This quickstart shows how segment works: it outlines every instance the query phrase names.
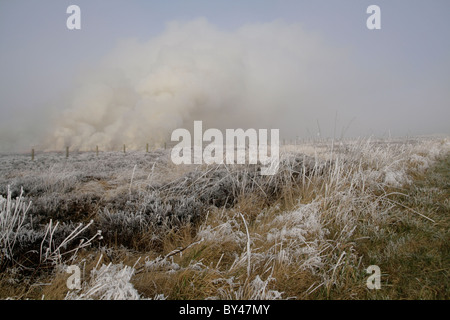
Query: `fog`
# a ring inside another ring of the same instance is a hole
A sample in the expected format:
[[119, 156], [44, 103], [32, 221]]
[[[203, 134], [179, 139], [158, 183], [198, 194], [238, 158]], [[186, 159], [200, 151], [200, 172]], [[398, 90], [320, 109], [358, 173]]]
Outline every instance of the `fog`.
[[[46, 102], [19, 114], [5, 108], [7, 100], [3, 99], [2, 110], [0, 151], [25, 150], [33, 145], [42, 150], [58, 150], [67, 147], [89, 151], [98, 146], [103, 150], [118, 150], [124, 144], [133, 149], [142, 148], [145, 144], [160, 145], [170, 140], [170, 133], [177, 128], [191, 128], [194, 120], [202, 120], [205, 128], [280, 129], [281, 138], [342, 137], [437, 134], [450, 134], [448, 125], [450, 96], [449, 83], [450, 58], [444, 55], [437, 65], [421, 69], [419, 65], [405, 63], [409, 58], [399, 58], [398, 52], [388, 59], [386, 53], [378, 59], [362, 54], [361, 48], [341, 44], [329, 35], [307, 27], [301, 22], [290, 22], [280, 19], [264, 22], [245, 23], [233, 28], [224, 28], [204, 17], [186, 20], [172, 20], [158, 33], [149, 30], [149, 37], [119, 37], [111, 48], [84, 63], [64, 80], [68, 85], [45, 92]], [[48, 78], [43, 74], [41, 87], [52, 86], [59, 78], [49, 70]], [[39, 97], [39, 87], [34, 87], [34, 94]]]

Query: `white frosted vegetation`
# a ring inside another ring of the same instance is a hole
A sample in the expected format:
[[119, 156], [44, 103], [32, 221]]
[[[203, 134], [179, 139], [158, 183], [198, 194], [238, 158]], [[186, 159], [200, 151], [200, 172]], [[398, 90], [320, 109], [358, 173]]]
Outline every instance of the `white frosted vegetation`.
[[[1, 191], [7, 198], [0, 197], [2, 259], [10, 264], [16, 250], [29, 249], [28, 244], [39, 244], [35, 248], [48, 263], [59, 264], [76, 259], [72, 254], [83, 249], [84, 244], [97, 243], [101, 229], [107, 243], [115, 243], [125, 250], [138, 248], [145, 258], [133, 268], [120, 263], [105, 265], [95, 269], [80, 291], [73, 291], [67, 295], [67, 299], [128, 299], [151, 298], [141, 295], [132, 285], [133, 278], [144, 274], [172, 277], [182, 274], [210, 277], [211, 290], [208, 298], [259, 299], [291, 298], [276, 288], [284, 268], [314, 275], [315, 281], [306, 293], [311, 293], [320, 288], [327, 290], [341, 286], [339, 275], [349, 269], [356, 269], [361, 259], [353, 248], [359, 237], [383, 237], [383, 227], [392, 217], [392, 210], [400, 205], [389, 198], [391, 194], [402, 194], [402, 188], [413, 181], [412, 174], [419, 174], [431, 166], [437, 157], [450, 151], [448, 139], [417, 139], [405, 141], [361, 140], [282, 147], [279, 172], [274, 176], [263, 177], [252, 166], [197, 165], [177, 167], [170, 163], [168, 151], [117, 153], [102, 153], [97, 157], [89, 153], [75, 153], [67, 159], [57, 154], [40, 154], [33, 163], [21, 156], [0, 156]], [[189, 224], [197, 224], [190, 246], [162, 254], [165, 236], [173, 229]], [[268, 206], [249, 216], [241, 206], [252, 194], [267, 202]], [[290, 209], [282, 209], [281, 197], [287, 198], [291, 188], [301, 190]], [[207, 248], [224, 251], [214, 262], [207, 263], [201, 252]], [[191, 251], [199, 250], [200, 254], [189, 261], [183, 260]], [[406, 210], [405, 214], [420, 215], [426, 222], [431, 220], [415, 210]], [[167, 292], [159, 291], [153, 298], [164, 298]], [[160, 253], [146, 256], [156, 246]], [[79, 232], [87, 232], [80, 244]], [[22, 185], [26, 192], [20, 194]]]
[[88, 283], [83, 284], [81, 290], [74, 290], [69, 292], [66, 297], [66, 300], [88, 300], [92, 299], [107, 300], [137, 300], [141, 297], [139, 294], [130, 282], [131, 277], [134, 275], [135, 269], [131, 267], [120, 264], [110, 264], [107, 265], [103, 264], [100, 268], [96, 268], [91, 271], [90, 280]]
[[0, 194], [0, 265], [4, 260], [13, 260], [14, 249], [16, 242], [20, 242], [24, 236], [24, 224], [28, 210], [29, 210], [31, 203], [25, 203], [23, 197], [23, 190], [21, 190], [20, 196], [13, 200], [11, 196], [11, 193], [8, 188], [8, 193], [6, 199]]

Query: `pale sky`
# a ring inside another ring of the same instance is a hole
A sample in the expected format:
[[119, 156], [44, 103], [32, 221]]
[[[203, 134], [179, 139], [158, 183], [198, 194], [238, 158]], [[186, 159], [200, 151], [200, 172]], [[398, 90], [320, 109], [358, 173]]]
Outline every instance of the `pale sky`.
[[[170, 21], [187, 22], [203, 17], [218, 30], [231, 33], [244, 26], [282, 21], [301, 25], [306, 32], [324, 39], [328, 46], [347, 52], [356, 69], [370, 70], [358, 82], [363, 83], [373, 70], [376, 81], [366, 88], [349, 90], [348, 96], [359, 96], [358, 101], [372, 101], [347, 110], [345, 104], [330, 106], [325, 116], [309, 120], [311, 127], [297, 129], [300, 137], [316, 129], [316, 119], [324, 127], [334, 122], [337, 111], [341, 127], [352, 121], [350, 133], [354, 135], [383, 134], [390, 132], [395, 135], [424, 135], [441, 133], [450, 134], [450, 2], [446, 0], [369, 0], [244, 0], [240, 1], [218, 0], [142, 1], [94, 0], [38, 0], [0, 0], [0, 133], [3, 150], [16, 138], [27, 145], [28, 133], [35, 137], [47, 124], [48, 106], [57, 104], [65, 93], [72, 90], [81, 70], [95, 68], [105, 56], [114, 51], [120, 41], [132, 38], [144, 42], [161, 35]], [[66, 25], [66, 7], [76, 3], [81, 9], [81, 30], [67, 30]], [[374, 4], [381, 8], [381, 30], [367, 30], [367, 7]], [[345, 80], [346, 74], [332, 74], [337, 82]], [[397, 88], [393, 89], [386, 86], [394, 77]], [[288, 126], [292, 127], [292, 115], [286, 114]], [[293, 130], [289, 130], [289, 135], [297, 135]]]

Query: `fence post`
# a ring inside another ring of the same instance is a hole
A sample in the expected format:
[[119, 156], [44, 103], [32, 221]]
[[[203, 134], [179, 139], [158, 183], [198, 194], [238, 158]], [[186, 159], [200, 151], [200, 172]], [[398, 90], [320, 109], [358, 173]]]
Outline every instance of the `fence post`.
[[126, 153], [126, 146], [124, 143], [123, 148], [123, 153]]
[[164, 145], [164, 149], [167, 149], [167, 145], [165, 141]]
[[99, 152], [98, 145], [96, 147], [96, 156], [98, 157]]
[[146, 153], [150, 152], [149, 151], [149, 145], [147, 142], [146, 147]]
[[34, 147], [31, 152], [31, 156], [33, 162], [34, 160], [35, 152]]
[[69, 147], [66, 147], [66, 158], [70, 157], [69, 156]]

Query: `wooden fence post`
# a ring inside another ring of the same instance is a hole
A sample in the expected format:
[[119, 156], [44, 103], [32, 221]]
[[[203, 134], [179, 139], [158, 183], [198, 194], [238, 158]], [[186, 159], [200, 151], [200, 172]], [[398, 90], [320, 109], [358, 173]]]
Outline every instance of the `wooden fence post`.
[[66, 158], [70, 157], [69, 156], [69, 147], [66, 147]]
[[34, 147], [31, 152], [31, 156], [33, 162], [34, 160], [35, 152]]

